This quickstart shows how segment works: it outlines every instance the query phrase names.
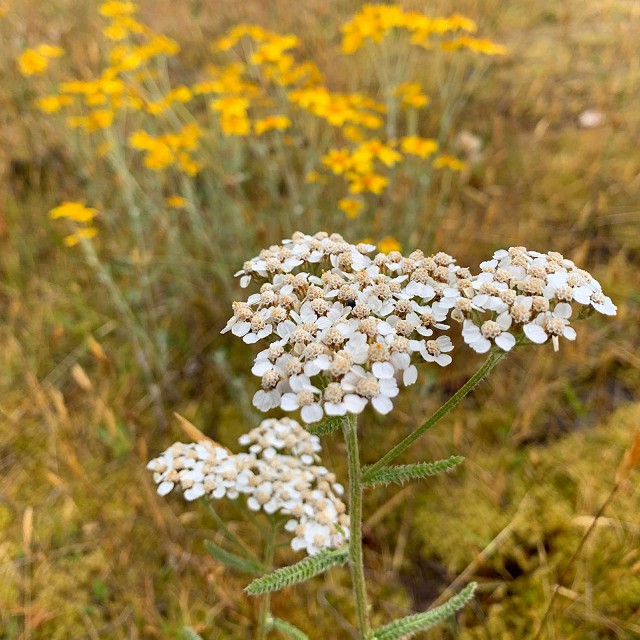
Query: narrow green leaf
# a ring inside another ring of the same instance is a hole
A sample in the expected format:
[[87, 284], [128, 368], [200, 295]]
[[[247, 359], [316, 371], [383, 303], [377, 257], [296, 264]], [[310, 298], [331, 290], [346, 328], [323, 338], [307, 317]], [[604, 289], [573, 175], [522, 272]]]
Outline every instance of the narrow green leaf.
[[378, 484], [403, 483], [408, 481], [420, 479], [438, 474], [453, 469], [465, 459], [460, 456], [453, 455], [447, 459], [440, 460], [432, 462], [425, 462], [413, 464], [392, 466], [380, 469], [369, 474], [366, 465], [363, 469], [362, 481], [365, 486], [372, 486]]
[[313, 435], [322, 436], [327, 435], [338, 429], [342, 428], [345, 419], [344, 416], [330, 416], [317, 424], [307, 425], [306, 427], [307, 431]]
[[275, 629], [279, 631], [285, 636], [294, 640], [309, 640], [308, 635], [293, 625], [281, 619], [273, 617], [268, 621], [269, 629]]
[[210, 554], [217, 560], [230, 567], [246, 573], [262, 573], [266, 568], [258, 562], [252, 559], [239, 556], [224, 549], [216, 545], [210, 541], [205, 541], [205, 547]]
[[202, 636], [201, 636], [190, 627], [184, 627], [181, 631], [181, 640], [203, 640]]
[[408, 638], [421, 631], [427, 630], [451, 616], [464, 607], [472, 598], [477, 587], [477, 583], [471, 583], [458, 594], [450, 599], [443, 605], [430, 611], [417, 614], [400, 619], [382, 627], [373, 630], [366, 640], [398, 640]]
[[283, 567], [252, 581], [244, 590], [250, 595], [258, 595], [279, 590], [291, 585], [305, 581], [325, 571], [336, 564], [344, 564], [348, 557], [348, 548], [342, 548], [337, 550], [328, 550], [322, 551], [315, 555], [307, 557], [294, 565]]

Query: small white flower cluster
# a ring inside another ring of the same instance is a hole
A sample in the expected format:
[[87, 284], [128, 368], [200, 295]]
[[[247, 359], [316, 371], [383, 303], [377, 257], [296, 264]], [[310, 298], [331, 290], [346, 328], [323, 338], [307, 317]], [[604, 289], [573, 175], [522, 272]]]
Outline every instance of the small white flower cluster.
[[310, 434], [293, 419], [265, 420], [256, 428], [240, 437], [239, 444], [250, 447], [248, 452], [234, 454], [209, 440], [189, 444], [175, 443], [161, 455], [148, 463], [147, 468], [152, 471], [159, 495], [166, 495], [177, 487], [189, 501], [205, 496], [213, 499], [245, 497], [248, 508], [254, 511], [292, 516], [285, 526], [286, 530], [294, 534], [291, 545], [294, 550], [305, 550], [310, 556], [325, 548], [339, 548], [349, 538], [349, 521], [345, 506], [340, 497], [344, 492], [335, 475], [319, 464], [318, 453], [321, 449], [318, 437]]
[[434, 337], [434, 331], [448, 330], [447, 318], [462, 298], [459, 287], [470, 285], [471, 272], [456, 265], [452, 257], [442, 252], [428, 258], [419, 250], [406, 257], [397, 252], [368, 256], [374, 249], [373, 245], [347, 243], [339, 234], [318, 233], [313, 236], [297, 233], [280, 246], [273, 246], [246, 263], [240, 272], [242, 285], [246, 287], [253, 278], [266, 279], [259, 292], [249, 296], [246, 302], [235, 302], [233, 316], [224, 328], [250, 344], [267, 339], [271, 345], [258, 354], [251, 372], [261, 378], [262, 389], [254, 395], [253, 404], [263, 412], [278, 407], [285, 411], [300, 411], [304, 423], [318, 422], [325, 414], [334, 416], [362, 412], [369, 402], [382, 415], [391, 411], [393, 398], [399, 394], [399, 385], [408, 386], [417, 380], [415, 362], [424, 361], [446, 366], [451, 362], [452, 342], [446, 334]]
[[533, 343], [542, 344], [550, 337], [557, 352], [560, 336], [573, 341], [577, 335], [569, 321], [573, 313], [572, 302], [589, 307], [605, 315], [615, 315], [617, 309], [609, 297], [604, 295], [600, 284], [587, 272], [576, 267], [574, 263], [556, 252], [540, 253], [521, 247], [512, 247], [507, 250], [496, 251], [492, 259], [481, 264], [481, 273], [472, 278], [471, 286], [461, 291], [470, 310], [463, 322], [462, 334], [465, 342], [478, 353], [485, 353], [494, 343], [506, 352], [516, 344], [516, 336], [523, 334]]

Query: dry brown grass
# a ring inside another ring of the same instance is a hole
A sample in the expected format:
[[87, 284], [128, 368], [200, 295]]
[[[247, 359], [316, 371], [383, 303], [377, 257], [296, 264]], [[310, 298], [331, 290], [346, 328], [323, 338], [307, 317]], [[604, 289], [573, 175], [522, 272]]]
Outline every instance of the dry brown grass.
[[[459, 1], [434, 3], [441, 10], [455, 9], [479, 19], [497, 40], [509, 45], [510, 55], [494, 66], [464, 112], [460, 126], [485, 140], [482, 161], [452, 200], [436, 237], [440, 245], [472, 264], [494, 248], [512, 243], [562, 251], [594, 272], [620, 307], [615, 321], [581, 327], [579, 340], [555, 355], [547, 351], [511, 355], [500, 372], [414, 452], [415, 458], [433, 458], [455, 451], [468, 457], [463, 472], [388, 497], [373, 493], [367, 507], [379, 523], [366, 539], [379, 619], [427, 605], [453, 577], [471, 563], [482, 584], [477, 604], [463, 614], [459, 625], [434, 632], [432, 638], [517, 639], [532, 637], [562, 568], [613, 484], [615, 469], [638, 424], [638, 405], [615, 411], [639, 395], [640, 131], [638, 43], [640, 39], [640, 8], [634, 0]], [[93, 1], [15, 2], [0, 23], [0, 173], [7, 181], [0, 194], [0, 387], [0, 637], [4, 640], [92, 638], [178, 638], [180, 626], [191, 625], [207, 638], [250, 638], [251, 603], [239, 593], [244, 582], [206, 556], [201, 541], [211, 535], [205, 509], [156, 497], [143, 465], [150, 455], [167, 446], [179, 432], [158, 430], [148, 397], [112, 316], [87, 272], [80, 271], [75, 256], [56, 249], [46, 212], [52, 203], [80, 186], [57, 132], [29, 108], [30, 88], [15, 72], [13, 57], [28, 43], [59, 40], [69, 51], [67, 65], [81, 75], [97, 58]], [[638, 554], [638, 489], [617, 496], [563, 586], [543, 635], [551, 640], [640, 637], [640, 558]], [[336, 1], [216, 2], [142, 1], [145, 20], [183, 42], [186, 58], [200, 61], [206, 40], [240, 19], [299, 34], [337, 86], [350, 84], [335, 64], [336, 24], [358, 5]], [[348, 612], [344, 573], [319, 583], [319, 596], [298, 589], [275, 598], [275, 611], [319, 637], [347, 637], [338, 622]], [[242, 417], [206, 362], [178, 410], [231, 445]], [[436, 403], [438, 393], [427, 385], [421, 397], [401, 408], [391, 427], [373, 419], [364, 431], [371, 461]], [[454, 390], [479, 363], [471, 356], [441, 379], [446, 391]], [[606, 124], [594, 130], [580, 129], [576, 117], [588, 107], [603, 111]], [[487, 559], [476, 558], [507, 527]], [[337, 442], [329, 441], [335, 465], [341, 466]], [[183, 353], [184, 362], [202, 353]], [[246, 365], [248, 353], [234, 355]]]

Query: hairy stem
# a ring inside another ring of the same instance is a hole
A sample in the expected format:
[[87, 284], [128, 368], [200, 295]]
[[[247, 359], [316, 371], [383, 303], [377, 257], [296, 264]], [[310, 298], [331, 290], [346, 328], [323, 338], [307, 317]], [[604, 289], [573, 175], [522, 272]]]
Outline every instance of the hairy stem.
[[350, 529], [349, 549], [350, 565], [359, 637], [365, 639], [370, 629], [363, 561], [362, 538], [362, 495], [361, 468], [359, 456], [357, 428], [357, 417], [350, 413], [344, 423], [343, 430], [348, 453]]
[[[257, 633], [256, 640], [265, 640], [269, 629], [271, 625], [271, 594], [267, 592], [261, 598]], [[277, 527], [275, 523], [270, 522], [265, 538], [264, 565], [269, 572], [273, 567], [274, 554], [276, 546], [275, 543]]]
[[386, 467], [395, 459], [403, 453], [418, 439], [448, 413], [491, 372], [496, 365], [506, 356], [506, 352], [494, 348], [478, 371], [452, 396], [437, 410], [431, 416], [428, 420], [396, 445], [376, 463], [368, 467], [362, 478], [363, 482], [369, 480], [373, 474]]

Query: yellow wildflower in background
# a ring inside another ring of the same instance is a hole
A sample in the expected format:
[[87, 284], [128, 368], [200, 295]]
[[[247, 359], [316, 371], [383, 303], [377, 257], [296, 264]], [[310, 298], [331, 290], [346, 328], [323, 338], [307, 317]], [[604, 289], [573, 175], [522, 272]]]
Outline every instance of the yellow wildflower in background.
[[335, 175], [342, 175], [350, 169], [352, 165], [352, 160], [350, 150], [347, 148], [342, 148], [338, 149], [330, 149], [327, 154], [323, 155], [321, 159], [323, 164], [329, 168]]
[[348, 177], [350, 183], [349, 186], [349, 192], [353, 194], [357, 194], [365, 192], [371, 192], [379, 196], [389, 183], [389, 179], [383, 175], [373, 172], [372, 172], [361, 175], [357, 174], [350, 174]]
[[165, 205], [171, 208], [182, 208], [186, 205], [187, 201], [184, 197], [176, 194], [166, 197], [165, 200]]
[[345, 213], [346, 217], [350, 219], [354, 219], [358, 217], [363, 210], [365, 205], [363, 201], [359, 199], [349, 198], [341, 198], [338, 203], [338, 207]]
[[291, 121], [288, 117], [281, 115], [275, 115], [254, 121], [254, 130], [257, 136], [268, 131], [273, 130], [283, 131], [290, 127]]
[[438, 144], [436, 140], [423, 138], [416, 136], [406, 136], [401, 139], [401, 149], [403, 153], [410, 155], [415, 155], [422, 158], [426, 158], [438, 150]]
[[441, 48], [446, 51], [453, 51], [464, 48], [468, 49], [476, 53], [481, 53], [487, 55], [502, 55], [506, 54], [507, 50], [505, 46], [495, 43], [489, 39], [481, 39], [464, 36], [442, 43]]
[[402, 246], [393, 236], [387, 236], [377, 243], [377, 247], [380, 252], [387, 254], [393, 251], [402, 251]]
[[248, 117], [242, 115], [223, 113], [220, 118], [220, 125], [223, 133], [228, 136], [237, 136], [241, 137], [250, 135], [251, 123]]
[[90, 239], [94, 238], [97, 234], [97, 229], [93, 227], [89, 227], [85, 228], [81, 228], [77, 230], [72, 234], [69, 235], [64, 238], [64, 244], [68, 247], [74, 246], [78, 244], [82, 239]]
[[419, 108], [426, 106], [429, 102], [429, 98], [423, 93], [420, 83], [416, 82], [405, 82], [396, 87], [394, 94], [402, 99], [403, 105], [408, 107]]
[[436, 168], [446, 168], [450, 169], [454, 171], [461, 171], [466, 167], [466, 163], [450, 155], [444, 154], [437, 157], [434, 161], [433, 166]]
[[64, 54], [64, 50], [60, 47], [44, 44], [32, 49], [26, 49], [18, 58], [17, 62], [20, 73], [26, 77], [33, 75], [38, 75], [43, 73], [47, 70], [50, 58], [59, 57]]
[[70, 128], [80, 128], [88, 133], [92, 133], [98, 130], [110, 127], [113, 122], [115, 115], [113, 111], [105, 109], [92, 111], [86, 116], [72, 116], [67, 119], [67, 123]]
[[317, 171], [314, 170], [307, 173], [305, 177], [305, 183], [310, 183], [327, 184], [327, 177], [322, 175]]
[[101, 4], [99, 8], [99, 12], [102, 16], [111, 18], [130, 15], [137, 12], [138, 8], [133, 2], [113, 0], [111, 0]]
[[50, 95], [36, 100], [36, 106], [42, 111], [46, 113], [54, 113], [60, 110], [62, 107], [70, 105], [73, 99], [69, 96]]
[[[362, 142], [353, 153], [353, 163], [356, 168], [362, 163], [362, 166], [367, 167], [369, 166], [371, 159], [376, 159], [383, 163], [386, 167], [391, 167], [402, 160], [402, 155], [395, 150], [389, 145], [381, 142], [378, 138]], [[365, 172], [369, 169], [364, 169]]]
[[67, 201], [49, 211], [49, 215], [51, 219], [65, 218], [80, 223], [92, 222], [95, 217], [98, 213], [95, 208], [88, 208], [82, 202]]

